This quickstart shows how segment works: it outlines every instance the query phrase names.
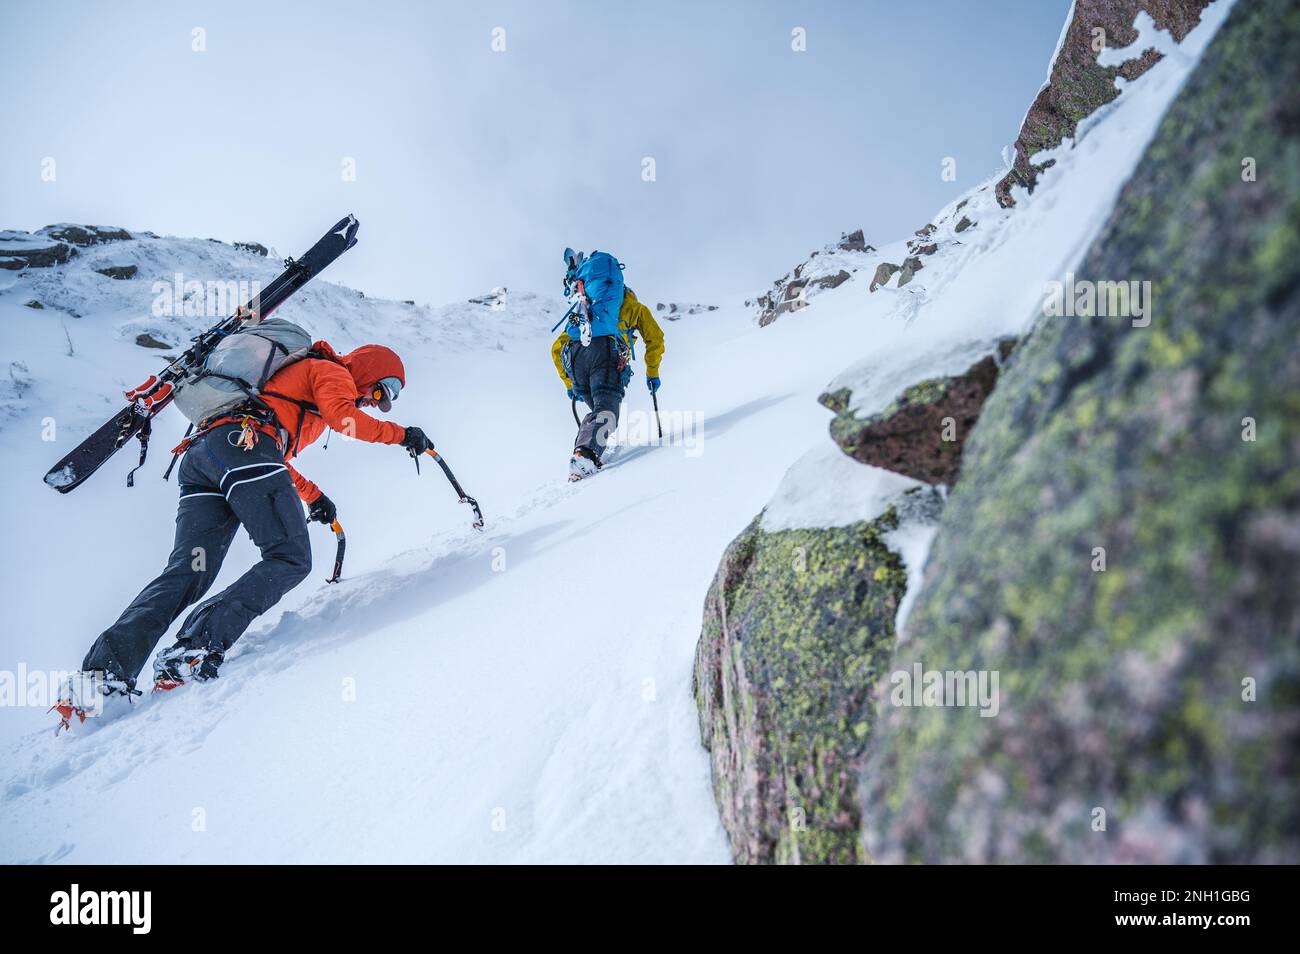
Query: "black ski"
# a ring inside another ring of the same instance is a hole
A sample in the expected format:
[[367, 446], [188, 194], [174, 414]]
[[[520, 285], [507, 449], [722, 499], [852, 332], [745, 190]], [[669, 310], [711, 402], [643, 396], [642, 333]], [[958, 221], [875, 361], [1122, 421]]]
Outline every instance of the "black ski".
[[146, 452], [152, 418], [172, 401], [175, 388], [188, 372], [202, 363], [215, 345], [239, 326], [248, 311], [264, 318], [356, 243], [358, 221], [350, 213], [297, 260], [287, 258], [284, 271], [241, 310], [193, 339], [190, 347], [162, 370], [126, 394], [130, 403], [51, 468], [44, 477], [45, 483], [61, 493], [68, 493], [82, 483], [132, 438], [141, 440], [141, 464]]

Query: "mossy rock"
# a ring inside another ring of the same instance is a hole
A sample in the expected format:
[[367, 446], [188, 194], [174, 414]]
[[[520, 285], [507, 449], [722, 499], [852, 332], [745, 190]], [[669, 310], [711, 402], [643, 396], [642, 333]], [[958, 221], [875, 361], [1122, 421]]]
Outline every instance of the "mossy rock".
[[907, 582], [903, 563], [881, 538], [898, 523], [893, 508], [876, 520], [839, 528], [764, 531], [759, 517], [727, 548], [705, 602], [703, 629], [696, 653], [694, 689], [699, 709], [702, 741], [711, 754], [715, 794], [736, 861], [746, 863], [857, 863], [865, 860], [859, 831], [859, 778], [872, 720], [871, 692], [888, 660], [894, 637], [893, 622]]
[[[1155, 307], [1147, 328], [1121, 318], [1042, 318], [1002, 376], [964, 450], [962, 471], [947, 504], [895, 669], [920, 658], [930, 668], [999, 671], [1002, 709], [996, 718], [961, 718], [937, 709], [887, 709], [873, 732], [864, 785], [863, 823], [868, 849], [883, 861], [1244, 863], [1300, 861], [1300, 306], [1300, 9], [1290, 0], [1238, 3], [1168, 113], [1077, 274], [1080, 279], [1150, 279]], [[1243, 151], [1259, 161], [1258, 181], [1242, 181]]]

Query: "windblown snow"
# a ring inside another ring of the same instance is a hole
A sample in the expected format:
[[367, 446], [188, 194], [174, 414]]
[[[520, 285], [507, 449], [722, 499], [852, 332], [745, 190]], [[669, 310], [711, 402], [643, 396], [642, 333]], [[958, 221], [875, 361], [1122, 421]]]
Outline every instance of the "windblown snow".
[[[480, 534], [435, 466], [418, 473], [401, 450], [333, 438], [310, 448], [298, 463], [336, 501], [349, 543], [343, 583], [326, 586], [334, 536], [313, 524], [316, 570], [274, 610], [255, 622], [214, 683], [189, 686], [55, 737], [47, 673], [76, 668], [89, 644], [162, 565], [170, 548], [176, 487], [159, 479], [185, 421], [170, 410], [156, 424], [151, 461], [128, 491], [123, 481], [137, 454], [132, 444], [72, 495], [53, 494], [40, 480], [48, 466], [120, 407], [120, 395], [214, 318], [184, 315], [184, 280], [271, 280], [280, 263], [217, 242], [147, 236], [85, 248], [65, 266], [0, 273], [0, 494], [9, 544], [0, 551], [7, 621], [0, 647], [0, 862], [727, 862], [700, 738], [690, 680], [703, 600], [724, 547], [761, 509], [772, 526], [823, 525], [868, 517], [913, 483], [848, 461], [831, 445], [819, 393], [848, 384], [859, 414], [880, 409], [912, 380], [962, 370], [1000, 335], [1023, 332], [1037, 315], [1046, 284], [1073, 267], [1104, 220], [1160, 118], [1230, 5], [1219, 0], [1188, 39], [1061, 148], [1032, 196], [1017, 191], [1015, 211], [997, 208], [992, 177], [933, 218], [940, 247], [908, 285], [868, 291], [875, 263], [905, 258], [904, 242], [881, 245], [869, 268], [763, 329], [738, 301], [670, 323], [660, 396], [668, 440], [661, 446], [627, 446], [602, 475], [574, 486], [565, 481], [574, 427], [567, 398], [549, 359], [550, 328], [565, 307], [557, 298], [502, 291], [439, 309], [381, 300], [318, 279], [279, 311], [341, 349], [377, 340], [403, 354], [409, 381], [390, 418], [425, 428], [487, 517]], [[930, 536], [923, 522], [898, 531], [914, 586]], [[626, 404], [634, 433], [649, 433], [650, 402], [639, 367]], [[232, 549], [216, 587], [224, 587], [256, 558], [244, 537]], [[181, 315], [154, 314], [181, 273]], [[117, 280], [95, 270], [136, 265], [135, 277]], [[672, 289], [645, 289], [645, 301], [671, 301]]]

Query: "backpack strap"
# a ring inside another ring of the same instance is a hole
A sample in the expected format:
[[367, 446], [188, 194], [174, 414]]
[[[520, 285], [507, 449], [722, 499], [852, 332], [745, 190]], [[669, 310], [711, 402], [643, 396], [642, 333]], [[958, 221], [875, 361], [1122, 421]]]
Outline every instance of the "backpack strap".
[[[294, 405], [299, 409], [298, 418], [294, 433], [293, 440], [288, 449], [296, 453], [305, 419], [308, 414], [321, 416], [318, 406], [313, 403], [304, 401], [276, 392], [263, 389], [260, 394], [278, 399]], [[342, 366], [342, 362], [334, 355], [315, 349], [309, 349], [303, 356], [302, 360], [324, 360], [333, 362]], [[258, 402], [268, 412], [273, 414], [270, 408], [263, 402]]]

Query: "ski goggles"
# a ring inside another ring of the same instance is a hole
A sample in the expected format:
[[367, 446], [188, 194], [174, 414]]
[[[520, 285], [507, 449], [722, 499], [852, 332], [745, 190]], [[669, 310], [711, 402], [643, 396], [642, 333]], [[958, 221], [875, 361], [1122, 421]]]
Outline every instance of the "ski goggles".
[[400, 379], [390, 376], [382, 379], [373, 386], [367, 396], [376, 402], [381, 411], [387, 412], [391, 410], [392, 404], [399, 396], [402, 385]]

